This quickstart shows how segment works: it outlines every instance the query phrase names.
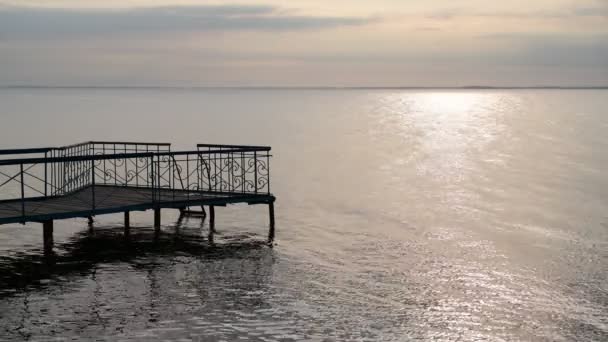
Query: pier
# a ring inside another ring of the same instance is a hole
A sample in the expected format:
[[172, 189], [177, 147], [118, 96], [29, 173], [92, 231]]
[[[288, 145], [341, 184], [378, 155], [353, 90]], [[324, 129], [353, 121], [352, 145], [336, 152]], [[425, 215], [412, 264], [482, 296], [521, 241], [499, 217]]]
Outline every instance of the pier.
[[210, 231], [215, 231], [215, 207], [241, 203], [252, 205], [263, 204], [268, 206], [269, 221], [268, 242], [272, 244], [275, 234], [274, 206], [275, 198], [270, 191], [270, 146], [198, 144], [196, 150], [172, 151], [170, 143], [114, 142], [91, 141], [68, 146], [56, 147], [0, 150], [0, 224], [37, 222], [41, 224], [45, 252], [51, 252], [53, 247], [53, 229], [55, 220], [82, 217], [92, 221], [95, 216], [114, 213], [124, 213], [125, 235], [130, 233], [130, 212], [152, 210], [155, 233], [160, 235], [161, 209], [177, 209], [184, 215], [194, 215], [207, 216], [206, 205], [208, 209]]

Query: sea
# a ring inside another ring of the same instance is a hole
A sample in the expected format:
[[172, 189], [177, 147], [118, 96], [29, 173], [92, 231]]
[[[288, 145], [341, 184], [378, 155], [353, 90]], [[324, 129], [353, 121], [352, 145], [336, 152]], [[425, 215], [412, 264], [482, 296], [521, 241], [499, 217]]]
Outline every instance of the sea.
[[88, 140], [170, 142], [172, 150], [194, 150], [197, 143], [271, 145], [271, 191], [276, 197], [276, 238], [274, 246], [267, 246], [269, 212], [265, 205], [235, 205], [217, 208], [215, 242], [208, 242], [208, 219], [180, 216], [176, 210], [163, 210], [161, 240], [153, 242], [153, 212], [132, 213], [132, 239], [125, 243], [122, 214], [96, 216], [92, 232], [84, 218], [55, 221], [55, 260], [50, 263], [42, 252], [42, 225], [34, 223], [0, 225], [0, 341], [498, 341], [608, 341], [608, 90], [522, 89], [318, 89], [154, 88], [0, 88], [0, 145], [1, 149], [66, 145]]

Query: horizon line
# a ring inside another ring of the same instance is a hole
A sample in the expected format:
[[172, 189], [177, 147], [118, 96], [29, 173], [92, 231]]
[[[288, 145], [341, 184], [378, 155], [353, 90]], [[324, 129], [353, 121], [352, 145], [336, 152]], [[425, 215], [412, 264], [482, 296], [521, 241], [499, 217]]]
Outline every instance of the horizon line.
[[190, 86], [168, 85], [60, 85], [14, 84], [0, 85], [0, 89], [190, 89], [194, 90], [199, 89], [209, 89], [259, 90], [360, 90], [380, 90], [384, 89], [389, 90], [439, 90], [443, 89], [448, 90], [497, 90], [536, 89], [590, 90], [599, 90], [608, 89], [608, 85], [597, 86], [583, 85], [570, 86], [558, 85], [537, 85], [503, 86], [473, 85], [463, 86], [208, 86], [198, 85]]

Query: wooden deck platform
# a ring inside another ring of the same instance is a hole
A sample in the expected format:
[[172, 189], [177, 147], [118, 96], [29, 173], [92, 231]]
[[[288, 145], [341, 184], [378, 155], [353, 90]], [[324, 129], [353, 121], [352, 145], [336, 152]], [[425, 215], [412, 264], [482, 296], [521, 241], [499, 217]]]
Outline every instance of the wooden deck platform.
[[[130, 211], [139, 211], [158, 208], [182, 208], [188, 206], [224, 206], [228, 204], [241, 203], [255, 204], [270, 203], [274, 201], [274, 196], [265, 194], [246, 194], [211, 192], [174, 190], [170, 189], [162, 190], [156, 190], [154, 201], [151, 188], [143, 188], [103, 185], [94, 185], [66, 195], [25, 200], [22, 207], [22, 201], [0, 202], [0, 224], [26, 222], [40, 222], [50, 220], [93, 216], [97, 215]], [[93, 208], [93, 198], [95, 198], [95, 205]]]

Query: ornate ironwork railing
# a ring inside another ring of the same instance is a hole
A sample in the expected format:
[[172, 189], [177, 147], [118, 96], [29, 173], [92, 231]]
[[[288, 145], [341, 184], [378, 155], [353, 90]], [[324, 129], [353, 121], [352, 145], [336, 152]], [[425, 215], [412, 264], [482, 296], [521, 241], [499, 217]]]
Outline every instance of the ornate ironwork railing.
[[[92, 181], [92, 162], [83, 160], [71, 160], [67, 159], [62, 162], [45, 162], [43, 171], [40, 165], [31, 165], [25, 168], [24, 180], [37, 180], [45, 184], [43, 189], [37, 184], [24, 184], [26, 188], [43, 196], [58, 196], [79, 190], [90, 185]], [[23, 149], [0, 150], [0, 158], [14, 158], [27, 155], [35, 155], [39, 158], [49, 159], [67, 157], [78, 157], [98, 155], [111, 155], [132, 153], [157, 152], [170, 152], [170, 143], [121, 142], [89, 141], [81, 143], [60, 147], [35, 148]], [[18, 172], [15, 167], [12, 173], [0, 171], [0, 199], [2, 198], [1, 187], [13, 181], [21, 181], [11, 176]], [[2, 181], [2, 176], [7, 177], [8, 180]]]
[[226, 145], [202, 144], [198, 144], [197, 149], [200, 153], [200, 164], [199, 168], [204, 172], [201, 185], [210, 191], [216, 191], [266, 193], [270, 193], [270, 147], [264, 146]]
[[[97, 185], [144, 188], [150, 188], [150, 201], [154, 203], [161, 200], [160, 190], [184, 191], [188, 197], [203, 193], [263, 195], [270, 195], [270, 147], [199, 144], [196, 151], [170, 151], [170, 144], [162, 143], [100, 142], [85, 142], [85, 143], [57, 148], [23, 149], [15, 150], [0, 150], [0, 202], [20, 202], [25, 216], [25, 201], [60, 196], [76, 192], [88, 187]], [[35, 155], [35, 157], [6, 159], [7, 157]], [[94, 210], [96, 200], [92, 198], [92, 205]]]

